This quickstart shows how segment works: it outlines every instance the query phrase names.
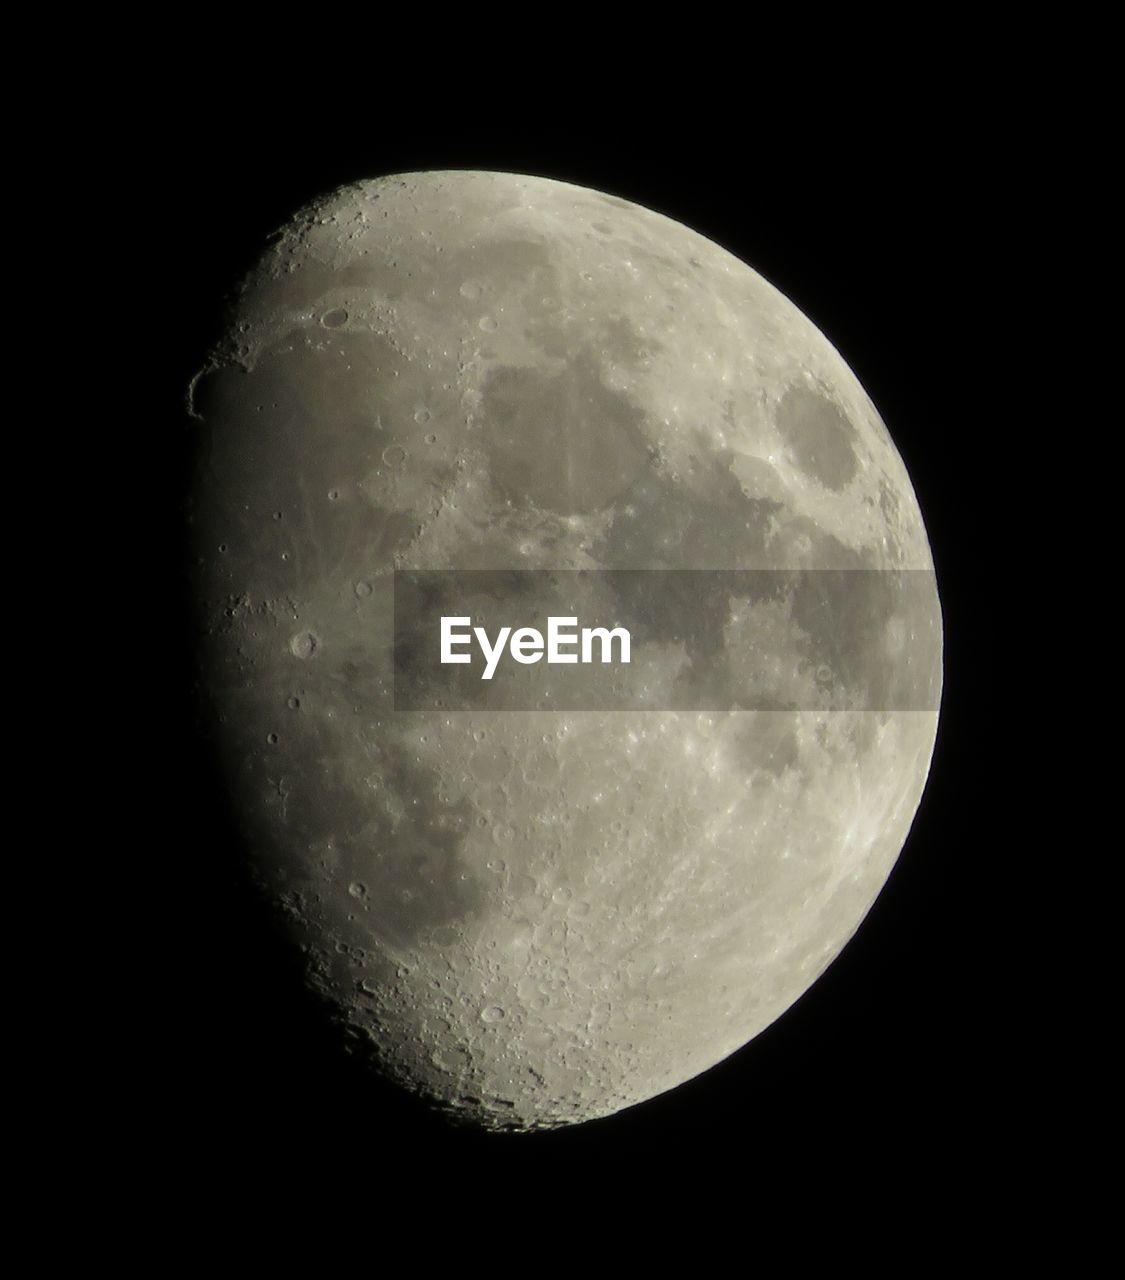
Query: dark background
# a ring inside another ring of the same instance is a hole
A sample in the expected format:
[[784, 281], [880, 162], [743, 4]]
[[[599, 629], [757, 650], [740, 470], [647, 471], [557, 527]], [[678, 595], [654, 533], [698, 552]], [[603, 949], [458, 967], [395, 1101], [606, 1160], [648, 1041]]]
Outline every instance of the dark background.
[[[1001, 1070], [1007, 978], [995, 955], [996, 884], [1007, 855], [992, 816], [997, 752], [991, 710], [989, 564], [993, 437], [981, 417], [982, 347], [999, 311], [990, 276], [997, 156], [980, 126], [947, 95], [876, 101], [864, 112], [823, 110], [815, 124], [748, 98], [715, 114], [708, 102], [643, 118], [627, 105], [601, 103], [552, 121], [529, 99], [474, 112], [377, 112], [369, 118], [296, 99], [273, 127], [243, 110], [233, 83], [216, 69], [176, 110], [161, 106], [159, 148], [136, 140], [147, 161], [141, 195], [159, 213], [153, 271], [171, 314], [150, 337], [157, 444], [150, 457], [163, 495], [183, 492], [190, 435], [178, 416], [184, 390], [221, 323], [223, 297], [251, 265], [268, 235], [311, 197], [351, 180], [423, 168], [486, 168], [546, 175], [604, 190], [661, 211], [719, 242], [774, 283], [829, 337], [874, 399], [911, 473], [933, 546], [946, 625], [946, 688], [936, 756], [922, 805], [899, 864], [857, 936], [814, 987], [765, 1034], [700, 1078], [617, 1116], [554, 1134], [501, 1138], [454, 1130], [343, 1055], [337, 1033], [302, 987], [295, 958], [249, 889], [218, 789], [192, 731], [190, 618], [184, 591], [172, 589], [158, 659], [147, 673], [154, 759], [134, 811], [161, 905], [148, 941], [158, 989], [136, 993], [144, 1047], [131, 1076], [157, 1169], [201, 1169], [208, 1187], [324, 1179], [381, 1190], [426, 1175], [557, 1188], [572, 1176], [668, 1168], [682, 1181], [695, 1168], [734, 1158], [743, 1174], [798, 1187], [879, 1175], [910, 1189], [952, 1184], [1003, 1158], [1011, 1082]], [[178, 554], [179, 504], [161, 501], [146, 552], [157, 567]]]

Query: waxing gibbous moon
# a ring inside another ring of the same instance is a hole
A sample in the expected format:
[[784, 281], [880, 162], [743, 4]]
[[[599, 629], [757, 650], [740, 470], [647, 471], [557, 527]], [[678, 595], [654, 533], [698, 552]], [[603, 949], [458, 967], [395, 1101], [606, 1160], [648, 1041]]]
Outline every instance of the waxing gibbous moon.
[[[941, 676], [941, 620], [925, 528], [907, 472], [873, 404], [830, 342], [775, 287], [715, 243], [662, 215], [609, 195], [540, 177], [462, 171], [405, 174], [350, 186], [313, 203], [279, 233], [239, 291], [228, 335], [191, 384], [187, 404], [200, 449], [191, 510], [201, 631], [200, 684], [213, 737], [262, 888], [280, 907], [307, 959], [309, 979], [387, 1075], [463, 1120], [489, 1128], [548, 1129], [607, 1115], [685, 1082], [748, 1043], [808, 989], [858, 929], [900, 853], [923, 790], [935, 739]], [[689, 598], [650, 593], [636, 653], [654, 655], [652, 706], [551, 709], [395, 705], [394, 581], [403, 570], [776, 571], [785, 589], [697, 608]], [[864, 701], [873, 671], [908, 654], [922, 697]], [[834, 572], [846, 593], [827, 611], [810, 606], [801, 576]], [[908, 578], [923, 586], [905, 595], [885, 588]], [[700, 695], [721, 672], [722, 700]]]

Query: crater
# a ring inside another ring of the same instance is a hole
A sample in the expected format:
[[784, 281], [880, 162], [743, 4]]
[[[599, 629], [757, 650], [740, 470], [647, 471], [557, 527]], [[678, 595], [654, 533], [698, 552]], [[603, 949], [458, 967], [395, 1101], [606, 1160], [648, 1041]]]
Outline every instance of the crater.
[[853, 445], [857, 431], [835, 402], [819, 391], [804, 385], [790, 387], [783, 397], [776, 413], [776, 426], [800, 469], [830, 490], [840, 491], [855, 477], [860, 466]]

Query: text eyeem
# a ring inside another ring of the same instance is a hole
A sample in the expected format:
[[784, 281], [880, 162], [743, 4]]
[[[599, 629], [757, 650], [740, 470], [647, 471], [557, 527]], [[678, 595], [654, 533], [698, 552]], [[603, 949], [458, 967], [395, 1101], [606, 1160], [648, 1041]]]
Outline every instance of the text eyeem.
[[441, 616], [441, 664], [469, 664], [472, 653], [454, 652], [455, 648], [471, 647], [475, 637], [486, 662], [481, 679], [491, 681], [506, 647], [514, 660], [528, 666], [545, 658], [548, 664], [588, 664], [594, 662], [595, 640], [599, 650], [598, 660], [603, 664], [613, 662], [614, 641], [618, 650], [617, 662], [629, 664], [631, 660], [631, 635], [626, 628], [585, 627], [577, 631], [577, 617], [548, 616], [546, 637], [533, 627], [501, 627], [494, 642], [483, 627], [473, 627], [471, 617]]

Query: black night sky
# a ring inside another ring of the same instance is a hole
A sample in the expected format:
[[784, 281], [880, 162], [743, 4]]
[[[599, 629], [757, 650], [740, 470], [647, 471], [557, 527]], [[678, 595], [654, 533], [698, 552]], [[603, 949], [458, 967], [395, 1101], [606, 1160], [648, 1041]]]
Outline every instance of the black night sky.
[[[732, 1155], [743, 1176], [845, 1181], [878, 1167], [927, 1181], [995, 1152], [1005, 1085], [998, 1068], [999, 1014], [1007, 997], [989, 942], [997, 844], [992, 828], [990, 605], [984, 568], [993, 445], [979, 411], [981, 331], [990, 325], [988, 158], [964, 118], [915, 101], [807, 121], [759, 115], [755, 128], [716, 124], [703, 103], [684, 113], [671, 102], [643, 122], [619, 102], [565, 120], [499, 103], [474, 115], [377, 111], [367, 127], [291, 102], [282, 125], [268, 126], [239, 102], [228, 70], [219, 70], [163, 116], [162, 145], [135, 141], [149, 162], [137, 198], [162, 211], [150, 255], [172, 321], [153, 333], [151, 415], [168, 447], [153, 454], [163, 494], [181, 494], [190, 446], [178, 411], [184, 389], [221, 322], [223, 297], [252, 263], [268, 235], [311, 197], [351, 180], [423, 168], [485, 168], [547, 175], [621, 195], [686, 223], [747, 261], [802, 309], [840, 351], [879, 408], [912, 476], [934, 552], [946, 625], [946, 690], [935, 760], [913, 831], [891, 879], [852, 943], [798, 1004], [741, 1052], [673, 1092], [605, 1120], [557, 1133], [514, 1138], [454, 1130], [341, 1053], [339, 1036], [301, 985], [297, 959], [249, 888], [218, 789], [192, 732], [190, 620], [186, 592], [170, 592], [150, 712], [163, 755], [135, 809], [138, 843], [148, 845], [163, 905], [147, 953], [161, 956], [158, 990], [144, 1000], [144, 1050], [132, 1081], [158, 1167], [198, 1168], [222, 1186], [312, 1177], [370, 1184], [439, 1169], [443, 1178], [530, 1179], [557, 1188], [576, 1170], [687, 1169]], [[158, 513], [150, 558], [176, 556], [180, 506], [169, 499]]]

